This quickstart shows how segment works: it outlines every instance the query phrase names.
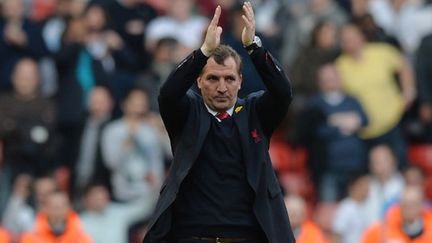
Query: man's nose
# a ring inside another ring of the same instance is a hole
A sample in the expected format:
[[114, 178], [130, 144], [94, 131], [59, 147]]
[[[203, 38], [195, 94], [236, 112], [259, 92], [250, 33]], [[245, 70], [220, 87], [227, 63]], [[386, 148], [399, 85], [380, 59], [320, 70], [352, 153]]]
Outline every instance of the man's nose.
[[219, 79], [219, 85], [218, 83], [217, 91], [221, 93], [225, 93], [227, 90], [227, 86], [225, 80], [221, 79], [220, 81]]

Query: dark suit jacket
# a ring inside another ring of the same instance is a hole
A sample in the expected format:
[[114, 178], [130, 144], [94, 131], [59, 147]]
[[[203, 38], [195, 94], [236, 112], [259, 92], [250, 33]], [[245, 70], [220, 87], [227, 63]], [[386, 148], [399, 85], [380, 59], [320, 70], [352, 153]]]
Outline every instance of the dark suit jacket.
[[[265, 49], [261, 48], [251, 53], [251, 59], [269, 91], [253, 93], [244, 99], [238, 99], [234, 109], [233, 117], [240, 134], [246, 170], [247, 179], [256, 196], [253, 206], [253, 210], [258, 221], [270, 243], [288, 243], [295, 242], [289, 222], [280, 186], [274, 173], [268, 152], [269, 142], [272, 133], [285, 115], [292, 98], [291, 86], [285, 75], [273, 57]], [[169, 134], [174, 155], [174, 160], [168, 176], [161, 190], [159, 200], [149, 226], [149, 231], [143, 242], [174, 242], [170, 237], [170, 232], [172, 219], [171, 206], [175, 200], [181, 184], [199, 154], [209, 128], [211, 119], [200, 95], [190, 89], [208, 60], [198, 49], [184, 60], [170, 76], [160, 91], [159, 100], [160, 111]]]

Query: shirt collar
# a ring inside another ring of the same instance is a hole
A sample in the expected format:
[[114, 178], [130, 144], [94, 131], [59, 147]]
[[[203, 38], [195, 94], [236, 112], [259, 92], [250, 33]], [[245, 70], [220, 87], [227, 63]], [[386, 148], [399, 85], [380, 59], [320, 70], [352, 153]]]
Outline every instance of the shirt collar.
[[[220, 121], [216, 116], [218, 113], [218, 112], [211, 109], [208, 105], [204, 103], [209, 113], [216, 117], [217, 120]], [[235, 105], [233, 106], [226, 111], [230, 116], [232, 116], [234, 109]]]

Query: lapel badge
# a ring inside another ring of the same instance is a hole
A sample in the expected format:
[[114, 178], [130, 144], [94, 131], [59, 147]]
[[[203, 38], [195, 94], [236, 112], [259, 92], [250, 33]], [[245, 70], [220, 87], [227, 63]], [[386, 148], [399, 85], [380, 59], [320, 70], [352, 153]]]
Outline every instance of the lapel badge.
[[239, 106], [235, 108], [235, 113], [239, 113], [243, 108], [243, 106]]

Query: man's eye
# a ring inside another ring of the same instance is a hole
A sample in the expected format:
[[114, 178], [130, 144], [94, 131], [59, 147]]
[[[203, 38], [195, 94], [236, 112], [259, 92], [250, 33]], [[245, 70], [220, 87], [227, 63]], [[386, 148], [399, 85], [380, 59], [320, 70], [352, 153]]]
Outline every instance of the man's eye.
[[219, 79], [215, 76], [209, 76], [207, 79], [207, 80], [212, 81], [216, 81]]
[[231, 76], [227, 76], [229, 77], [226, 77], [226, 81], [231, 83], [235, 81], [235, 78]]

